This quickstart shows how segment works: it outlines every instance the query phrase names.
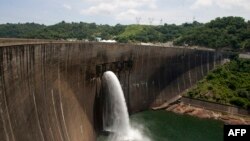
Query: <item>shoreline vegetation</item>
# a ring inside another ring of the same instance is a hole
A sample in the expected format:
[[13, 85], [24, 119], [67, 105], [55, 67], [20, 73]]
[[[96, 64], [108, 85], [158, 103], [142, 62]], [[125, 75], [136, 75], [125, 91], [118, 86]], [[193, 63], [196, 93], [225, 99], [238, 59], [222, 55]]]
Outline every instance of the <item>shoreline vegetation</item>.
[[237, 57], [234, 58], [230, 61], [223, 65], [208, 73], [208, 75], [203, 79], [197, 83], [197, 85], [187, 91], [187, 92], [183, 95], [191, 98], [214, 102], [227, 105], [231, 105], [250, 110], [250, 59], [241, 59]]
[[241, 17], [235, 17], [231, 16], [229, 17], [219, 17], [207, 23], [201, 23], [194, 21], [191, 23], [184, 23], [180, 25], [171, 24], [155, 25], [143, 25], [135, 24], [127, 25], [117, 24], [113, 26], [109, 25], [99, 25], [95, 23], [75, 22], [68, 23], [64, 21], [53, 25], [46, 25], [34, 23], [12, 23], [0, 24], [0, 38], [18, 38], [41, 39], [66, 40], [72, 41], [81, 40], [87, 41], [108, 40], [115, 40], [121, 43], [151, 43], [155, 44], [160, 43], [170, 43], [176, 46], [184, 46], [188, 47], [195, 46], [208, 47], [208, 48], [229, 50], [236, 51], [246, 51], [250, 50], [250, 22]]
[[[189, 89], [182, 94], [183, 96], [199, 100], [217, 103], [219, 104], [235, 106], [236, 107], [245, 109], [250, 111], [250, 59], [243, 59], [238, 56], [234, 56], [230, 61], [208, 73], [206, 77], [197, 83], [194, 87]], [[157, 107], [152, 107], [153, 110], [165, 109], [166, 111], [170, 111], [179, 114], [184, 114], [201, 118], [212, 119], [221, 121], [225, 124], [239, 124], [250, 125], [250, 115], [241, 115], [228, 113], [224, 112], [220, 112], [220, 110], [210, 110], [192, 105], [177, 100], [177, 101], [171, 103], [163, 104], [163, 106]]]
[[[196, 99], [213, 102], [221, 104], [236, 106], [243, 109], [250, 110], [250, 59], [241, 59], [236, 55], [231, 61], [219, 67], [212, 71], [203, 79], [197, 83], [197, 85], [190, 89], [185, 92], [184, 95], [185, 96]], [[219, 120], [227, 124], [245, 124], [250, 125], [250, 116], [236, 115], [205, 109], [187, 104], [181, 103], [171, 105], [164, 109], [168, 110], [166, 111], [171, 111], [175, 113], [181, 114], [185, 114], [201, 118], [207, 118], [212, 119]]]

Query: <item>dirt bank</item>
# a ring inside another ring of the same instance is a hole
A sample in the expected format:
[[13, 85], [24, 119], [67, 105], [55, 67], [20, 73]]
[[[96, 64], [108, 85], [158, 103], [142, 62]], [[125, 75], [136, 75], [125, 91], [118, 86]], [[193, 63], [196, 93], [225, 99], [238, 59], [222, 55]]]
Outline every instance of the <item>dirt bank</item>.
[[193, 116], [195, 116], [201, 118], [214, 119], [223, 121], [226, 124], [230, 124], [237, 125], [239, 124], [250, 125], [250, 116], [242, 116], [230, 115], [226, 113], [217, 112], [200, 108], [195, 107], [188, 105], [186, 105], [182, 103], [177, 103], [179, 104], [174, 104], [167, 107], [166, 109], [167, 111], [171, 111], [180, 114], [187, 114]]

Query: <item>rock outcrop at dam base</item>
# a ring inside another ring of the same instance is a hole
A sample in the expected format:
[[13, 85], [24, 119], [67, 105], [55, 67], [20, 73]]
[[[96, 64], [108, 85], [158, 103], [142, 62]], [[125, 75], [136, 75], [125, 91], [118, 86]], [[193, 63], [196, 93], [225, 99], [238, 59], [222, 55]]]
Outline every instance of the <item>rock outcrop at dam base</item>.
[[12, 43], [0, 45], [0, 141], [95, 141], [97, 132], [101, 127], [102, 114], [101, 109], [103, 99], [101, 77], [104, 71], [110, 70], [116, 73], [121, 83], [130, 113], [136, 112], [147, 109], [153, 105], [160, 105], [165, 102], [174, 97], [193, 85], [217, 65], [218, 65], [229, 55], [215, 51], [182, 48], [166, 47], [144, 46], [123, 44], [93, 43], [89, 42], [35, 42], [28, 41], [16, 44]]

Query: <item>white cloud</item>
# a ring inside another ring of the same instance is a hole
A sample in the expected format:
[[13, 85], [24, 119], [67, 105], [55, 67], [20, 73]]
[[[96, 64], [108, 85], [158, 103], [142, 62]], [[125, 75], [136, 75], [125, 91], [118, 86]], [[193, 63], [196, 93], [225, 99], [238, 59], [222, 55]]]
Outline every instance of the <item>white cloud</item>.
[[71, 10], [72, 9], [71, 5], [67, 4], [63, 4], [62, 7], [68, 10]]
[[192, 6], [191, 4], [191, 9], [197, 9], [206, 7], [217, 6], [223, 9], [231, 9], [236, 7], [246, 9], [244, 10], [249, 10], [250, 12], [250, 0], [196, 0]]
[[112, 14], [116, 16], [119, 15], [124, 15], [130, 13], [132, 12], [130, 11], [138, 11], [140, 8], [152, 10], [157, 8], [156, 1], [157, 0], [95, 0], [89, 1], [91, 0], [86, 0], [93, 6], [91, 6], [88, 8], [81, 11], [82, 14], [87, 15], [99, 15]]
[[132, 16], [132, 18], [133, 18], [138, 16], [140, 12], [136, 10], [132, 9], [130, 9], [124, 12], [119, 13], [116, 17], [117, 20], [130, 20]]
[[[114, 24], [118, 23], [125, 24], [129, 24], [136, 23], [136, 17], [141, 17], [141, 23], [149, 24], [149, 18], [154, 18], [154, 23], [158, 25], [163, 18], [163, 22], [180, 24], [186, 22], [192, 22], [194, 16], [198, 22], [207, 22], [217, 17], [230, 16], [240, 16], [250, 21], [250, 0], [45, 0], [41, 1], [41, 0], [28, 1], [12, 0], [17, 2], [15, 6], [11, 6], [6, 2], [1, 2], [0, 7], [0, 23], [15, 22], [37, 22], [47, 24], [53, 24], [63, 20], [68, 21], [76, 21], [95, 22], [99, 24]], [[59, 7], [49, 6], [45, 5], [48, 3], [51, 5], [59, 5]], [[32, 5], [33, 6], [27, 9], [27, 5]], [[50, 16], [48, 18], [48, 12]], [[59, 13], [57, 8], [59, 8]]]
[[82, 14], [93, 15], [103, 14], [107, 15], [105, 14], [110, 14], [116, 10], [116, 6], [113, 6], [109, 4], [103, 3], [98, 4], [97, 6], [93, 6], [85, 10], [82, 10], [81, 12]]
[[159, 24], [162, 18], [163, 22], [180, 24], [186, 22], [192, 22], [194, 17], [198, 21], [203, 22], [207, 22], [217, 17], [228, 16], [241, 16], [245, 18], [249, 18], [248, 12], [250, 0], [183, 0], [179, 1], [171, 0], [82, 0], [83, 2], [81, 8], [84, 10], [79, 9], [77, 10], [81, 11], [81, 15], [90, 19], [90, 21], [95, 21], [101, 23], [120, 23], [127, 24], [136, 23], [136, 17], [141, 17], [140, 24], [147, 24], [151, 23], [149, 19], [154, 19], [153, 24]]
[[236, 6], [241, 7], [239, 8], [243, 8], [247, 10], [250, 10], [250, 1], [248, 0], [217, 0], [219, 1], [215, 1], [217, 5], [218, 5], [222, 8], [225, 8], [230, 9]]
[[190, 7], [194, 9], [201, 7], [205, 7], [210, 6], [214, 3], [213, 2], [212, 0], [196, 0], [195, 3]]

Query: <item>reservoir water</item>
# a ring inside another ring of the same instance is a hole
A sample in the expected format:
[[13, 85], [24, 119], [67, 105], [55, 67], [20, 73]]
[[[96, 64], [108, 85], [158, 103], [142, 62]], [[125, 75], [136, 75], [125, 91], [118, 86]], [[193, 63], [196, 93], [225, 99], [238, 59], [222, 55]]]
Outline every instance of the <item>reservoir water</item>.
[[[151, 141], [223, 141], [223, 123], [219, 121], [207, 119], [202, 119], [186, 115], [181, 115], [161, 110], [162, 111], [146, 111], [135, 114], [130, 117], [130, 122], [132, 126], [136, 126], [141, 129], [141, 132], [145, 135], [150, 138]], [[106, 136], [99, 136], [97, 141], [109, 141]]]

